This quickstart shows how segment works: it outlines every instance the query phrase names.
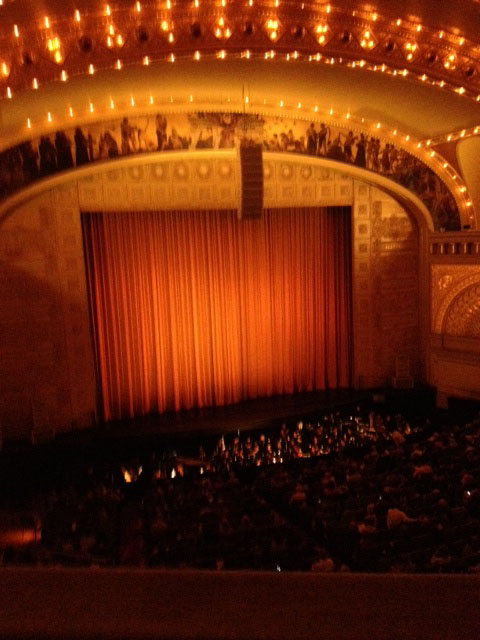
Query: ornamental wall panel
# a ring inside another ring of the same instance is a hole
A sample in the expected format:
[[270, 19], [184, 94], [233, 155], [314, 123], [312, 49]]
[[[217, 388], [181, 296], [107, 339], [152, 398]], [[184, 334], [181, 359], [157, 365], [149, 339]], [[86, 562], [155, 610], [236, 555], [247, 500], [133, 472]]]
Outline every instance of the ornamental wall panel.
[[116, 184], [105, 184], [103, 190], [103, 195], [105, 204], [108, 209], [113, 209], [115, 210], [127, 208], [132, 205], [128, 202], [128, 193], [126, 185]]
[[480, 339], [480, 278], [477, 283], [469, 286], [458, 295], [447, 309], [446, 315], [443, 326], [444, 333], [449, 336], [467, 337]]
[[160, 210], [165, 207], [165, 203], [171, 199], [171, 190], [169, 185], [163, 184], [151, 184], [151, 205], [154, 210]]
[[354, 280], [353, 284], [355, 379], [359, 387], [382, 386], [391, 382], [395, 374], [396, 359], [400, 356], [408, 358], [411, 376], [419, 376], [419, 295], [418, 236], [416, 227], [412, 220], [397, 202], [377, 188], [355, 181], [355, 194], [353, 212], [353, 266]]
[[429, 356], [429, 382], [437, 388], [437, 400], [439, 404], [447, 405], [449, 395], [480, 399], [480, 270], [477, 260], [471, 261], [469, 256], [462, 256], [461, 254], [430, 264], [431, 330]]
[[137, 209], [141, 207], [142, 208], [150, 208], [151, 204], [151, 194], [149, 185], [126, 184], [127, 192], [127, 202]]
[[[431, 284], [430, 288], [431, 296], [431, 330], [433, 334], [439, 334], [443, 333], [445, 324], [447, 320], [447, 312], [458, 296], [459, 296], [471, 287], [477, 286], [480, 282], [480, 269], [478, 264], [461, 264], [461, 259], [458, 259], [459, 264], [431, 264]], [[457, 315], [461, 314], [460, 307], [457, 311], [450, 309], [450, 311]], [[449, 321], [450, 325], [455, 322], [452, 316]]]
[[78, 201], [80, 209], [89, 211], [94, 210], [99, 210], [104, 203], [103, 184], [96, 184], [87, 179], [80, 179], [78, 182]]
[[296, 206], [348, 206], [353, 204], [353, 179], [349, 176], [326, 168], [300, 162], [275, 161], [264, 159], [264, 206], [268, 208]]
[[372, 321], [372, 283], [371, 276], [372, 264], [370, 246], [370, 233], [365, 233], [366, 224], [369, 232], [371, 222], [370, 187], [354, 180], [354, 203], [352, 213], [352, 250], [353, 256], [352, 269], [353, 291], [353, 318], [354, 370], [355, 386], [367, 387], [371, 384], [375, 385], [374, 377], [375, 369], [373, 356], [374, 352], [374, 329]]

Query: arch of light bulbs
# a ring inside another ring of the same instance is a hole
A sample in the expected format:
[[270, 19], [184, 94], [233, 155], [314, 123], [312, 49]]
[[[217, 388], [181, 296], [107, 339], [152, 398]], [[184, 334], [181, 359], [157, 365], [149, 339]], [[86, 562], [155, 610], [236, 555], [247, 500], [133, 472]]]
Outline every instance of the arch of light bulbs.
[[[69, 19], [63, 17], [55, 19], [45, 16], [37, 26], [37, 31], [31, 41], [43, 41], [49, 58], [59, 70], [50, 73], [47, 82], [56, 79], [66, 81], [69, 75], [85, 74], [86, 69], [59, 69], [63, 64], [66, 52], [59, 33], [64, 32], [66, 42], [72, 31], [71, 21], [78, 32], [75, 37], [82, 33], [83, 22], [94, 23], [92, 30], [103, 33], [103, 46], [118, 53], [127, 41], [125, 33], [133, 24], [139, 26], [140, 17], [147, 14], [158, 24], [158, 29], [165, 37], [165, 45], [175, 46], [177, 37], [175, 33], [176, 26], [184, 28], [187, 21], [203, 36], [204, 23], [192, 20], [205, 20], [205, 33], [214, 36], [216, 44], [209, 44], [208, 49], [216, 48], [219, 59], [228, 57], [224, 46], [234, 32], [234, 20], [251, 20], [252, 29], [262, 31], [274, 46], [289, 59], [310, 60], [320, 58], [339, 64], [359, 65], [369, 70], [404, 75], [440, 88], [448, 89], [480, 102], [480, 49], [463, 36], [447, 31], [436, 31], [411, 19], [399, 18], [393, 21], [383, 17], [374, 10], [362, 9], [345, 10], [326, 3], [301, 2], [290, 0], [267, 2], [260, 0], [245, 0], [245, 4], [230, 0], [193, 0], [189, 2], [140, 0], [118, 6], [107, 4], [97, 11], [83, 14], [77, 9]], [[24, 27], [5, 23], [5, 29], [10, 29], [10, 42], [5, 42], [10, 60], [0, 58], [0, 80], [7, 84], [0, 93], [1, 97], [11, 98], [15, 91], [8, 81], [13, 64], [12, 51], [20, 52]], [[380, 49], [385, 61], [396, 48], [402, 53], [406, 66], [387, 65], [374, 60]], [[302, 41], [307, 31], [318, 43], [317, 51], [308, 53]], [[284, 37], [297, 38], [301, 50], [285, 53]], [[263, 44], [260, 52], [258, 46], [246, 58], [261, 55], [267, 59], [275, 58]], [[131, 51], [126, 61], [117, 56], [114, 64], [116, 69], [132, 61]], [[344, 29], [342, 57], [338, 55], [340, 29]], [[38, 75], [28, 80], [36, 89], [43, 80]], [[348, 51], [349, 40], [355, 41], [361, 49]], [[175, 60], [175, 50], [162, 56]], [[143, 63], [149, 64], [150, 56], [142, 55]], [[97, 68], [108, 68], [112, 64], [105, 62]], [[118, 24], [124, 26], [128, 24], [122, 36]], [[193, 46], [183, 43], [183, 49], [187, 50]], [[197, 60], [202, 53], [200, 48], [195, 54]], [[87, 73], [92, 73], [93, 64], [89, 64]], [[0, 7], [0, 26], [2, 22], [2, 3]], [[360, 60], [362, 52], [369, 60]]]
[[[255, 54], [249, 49], [243, 51], [238, 54], [228, 54], [226, 50], [222, 49], [213, 54], [202, 56], [208, 59], [214, 57], [218, 59], [235, 58], [248, 59], [262, 59], [269, 60], [278, 59], [287, 61], [305, 61], [330, 65], [340, 64], [352, 69], [359, 68], [394, 76], [407, 77], [413, 77], [405, 68], [401, 70], [389, 67], [385, 64], [379, 65], [373, 65], [362, 59], [357, 61], [344, 60], [344, 58], [326, 57], [319, 53], [302, 56], [296, 49], [290, 53], [277, 54], [275, 50], [271, 49], [262, 54]], [[444, 142], [466, 137], [477, 136], [480, 132], [480, 124], [476, 126], [432, 138], [430, 142], [435, 145]], [[162, 58], [156, 58], [146, 55], [142, 57], [142, 65], [147, 66], [155, 62], [166, 61], [173, 63], [177, 60], [192, 59], [196, 62], [202, 58], [201, 50], [196, 50], [192, 57], [187, 55], [179, 56], [172, 53]], [[419, 79], [423, 82], [427, 82], [433, 86], [443, 89], [446, 85], [443, 81], [430, 80], [423, 74]], [[99, 70], [94, 64], [90, 63], [87, 68], [87, 73], [92, 76]], [[114, 69], [121, 70], [125, 65], [119, 57], [115, 62]], [[66, 71], [62, 70], [60, 74], [60, 80], [65, 83], [69, 78]], [[39, 82], [37, 78], [32, 79], [32, 90], [39, 89]], [[12, 99], [13, 95], [11, 88], [7, 86], [6, 97]], [[480, 93], [474, 99], [480, 103]], [[465, 93], [457, 90], [461, 94]]]

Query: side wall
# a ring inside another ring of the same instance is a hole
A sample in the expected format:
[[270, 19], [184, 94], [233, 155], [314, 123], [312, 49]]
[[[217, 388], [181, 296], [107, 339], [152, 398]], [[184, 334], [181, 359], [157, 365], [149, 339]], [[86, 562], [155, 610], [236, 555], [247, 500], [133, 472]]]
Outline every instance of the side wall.
[[[358, 388], [368, 388], [384, 386], [392, 383], [398, 372], [403, 376], [403, 384], [421, 378], [420, 347], [420, 314], [419, 279], [420, 275], [419, 254], [419, 232], [416, 224], [399, 203], [379, 189], [356, 180], [353, 214], [353, 305], [355, 368], [355, 383]], [[402, 372], [397, 371], [399, 362], [402, 361]]]
[[432, 235], [430, 242], [430, 288], [431, 306], [429, 376], [430, 382], [437, 387], [439, 405], [446, 405], [448, 396], [457, 396], [480, 400], [480, 234], [469, 232], [459, 235]]
[[[139, 210], [165, 208], [222, 208], [237, 208], [240, 187], [239, 166], [234, 152], [222, 152], [201, 158], [196, 151], [195, 158], [180, 154], [158, 161], [133, 159], [112, 169], [98, 166], [94, 172], [60, 184], [18, 206], [0, 221], [0, 293], [3, 304], [0, 308], [0, 378], [3, 382], [0, 394], [0, 423], [4, 439], [29, 438], [39, 439], [60, 432], [92, 425], [95, 419], [96, 384], [84, 266], [80, 210]], [[395, 361], [398, 353], [408, 357], [412, 375], [419, 373], [418, 233], [415, 225], [402, 207], [386, 193], [344, 173], [309, 163], [307, 159], [280, 159], [272, 157], [265, 160], [265, 207], [353, 205], [353, 267], [354, 383], [363, 388], [388, 384], [395, 372]]]
[[95, 385], [79, 211], [73, 192], [54, 190], [45, 193], [20, 207], [3, 222], [0, 234], [0, 364], [1, 391], [0, 396], [0, 422], [3, 438], [30, 438], [31, 433], [45, 434], [70, 428], [82, 427], [92, 423], [95, 405]]

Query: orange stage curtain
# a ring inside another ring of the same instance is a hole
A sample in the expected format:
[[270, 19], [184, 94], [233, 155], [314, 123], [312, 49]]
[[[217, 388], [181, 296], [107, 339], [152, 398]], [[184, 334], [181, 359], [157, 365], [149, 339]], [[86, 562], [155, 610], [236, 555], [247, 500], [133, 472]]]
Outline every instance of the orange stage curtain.
[[104, 419], [109, 420], [180, 409], [228, 404], [255, 397], [351, 386], [351, 285], [350, 208], [317, 208], [266, 209], [260, 220], [238, 220], [232, 211], [194, 211], [86, 213], [82, 215], [88, 281]]

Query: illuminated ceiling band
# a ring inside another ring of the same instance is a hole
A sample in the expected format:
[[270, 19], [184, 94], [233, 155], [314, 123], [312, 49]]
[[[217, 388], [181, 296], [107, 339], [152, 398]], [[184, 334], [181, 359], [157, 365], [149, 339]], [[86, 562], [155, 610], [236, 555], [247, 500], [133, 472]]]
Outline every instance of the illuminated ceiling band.
[[395, 75], [400, 74], [442, 89], [448, 89], [480, 102], [480, 47], [464, 36], [447, 29], [438, 31], [422, 24], [418, 19], [401, 17], [393, 20], [373, 10], [347, 9], [330, 3], [287, 1], [180, 0], [144, 1], [103, 4], [90, 3], [66, 16], [64, 12], [41, 16], [38, 8], [35, 20], [29, 11], [19, 15], [16, 2], [4, 2], [0, 7], [0, 95], [7, 99], [17, 92], [55, 81], [67, 81], [69, 77], [135, 64], [151, 64], [158, 60], [173, 60], [183, 57], [198, 59], [203, 56], [215, 56], [221, 59], [237, 56], [249, 58], [277, 59], [344, 64]]

